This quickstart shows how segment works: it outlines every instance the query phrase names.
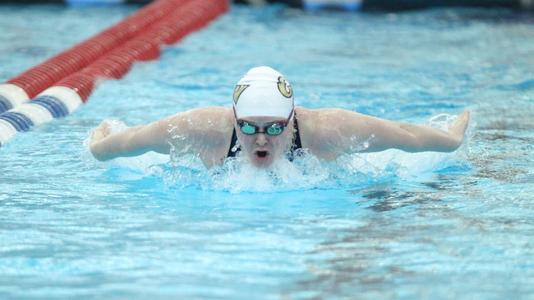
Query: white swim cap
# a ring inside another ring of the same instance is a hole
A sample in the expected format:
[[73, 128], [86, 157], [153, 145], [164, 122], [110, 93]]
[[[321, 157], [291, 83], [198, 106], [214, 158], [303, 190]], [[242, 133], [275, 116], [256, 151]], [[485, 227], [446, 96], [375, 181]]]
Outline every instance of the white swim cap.
[[290, 85], [280, 73], [269, 67], [262, 66], [250, 69], [239, 81], [234, 89], [233, 98], [233, 104], [237, 118], [261, 116], [288, 118], [294, 107], [293, 91]]

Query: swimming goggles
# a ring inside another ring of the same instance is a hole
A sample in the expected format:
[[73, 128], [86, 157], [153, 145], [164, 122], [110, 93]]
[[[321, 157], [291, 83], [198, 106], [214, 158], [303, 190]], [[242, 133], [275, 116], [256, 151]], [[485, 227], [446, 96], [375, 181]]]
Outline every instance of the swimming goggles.
[[[251, 122], [246, 121], [237, 119], [237, 115], [236, 117], [237, 123], [242, 133], [248, 135], [253, 135], [259, 133], [264, 133], [270, 136], [276, 136], [280, 135], [288, 124], [290, 120], [293, 115], [293, 109], [287, 119], [288, 120], [267, 123], [265, 126], [261, 127]], [[235, 110], [234, 113], [235, 116]]]

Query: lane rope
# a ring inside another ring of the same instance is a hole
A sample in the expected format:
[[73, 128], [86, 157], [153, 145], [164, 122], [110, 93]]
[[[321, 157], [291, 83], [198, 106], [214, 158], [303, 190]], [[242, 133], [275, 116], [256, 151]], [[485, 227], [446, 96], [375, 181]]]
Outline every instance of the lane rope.
[[0, 113], [16, 107], [33, 98], [38, 94], [58, 81], [82, 69], [115, 48], [141, 33], [146, 28], [170, 14], [177, 8], [181, 6], [187, 0], [156, 0], [116, 24], [88, 39], [62, 52], [38, 65], [33, 67], [0, 85]]
[[160, 46], [173, 44], [189, 34], [203, 27], [229, 9], [228, 2], [223, 0], [183, 0], [181, 5], [164, 18], [153, 24], [137, 36], [126, 42], [81, 70], [66, 77], [42, 92], [34, 99], [6, 112], [0, 114], [0, 146], [5, 144], [20, 132], [28, 131], [34, 126], [38, 126], [54, 119], [64, 117], [76, 110], [80, 105], [87, 101], [97, 84], [103, 80], [112, 79], [119, 79], [127, 73], [135, 61], [145, 61], [157, 59], [160, 55]]

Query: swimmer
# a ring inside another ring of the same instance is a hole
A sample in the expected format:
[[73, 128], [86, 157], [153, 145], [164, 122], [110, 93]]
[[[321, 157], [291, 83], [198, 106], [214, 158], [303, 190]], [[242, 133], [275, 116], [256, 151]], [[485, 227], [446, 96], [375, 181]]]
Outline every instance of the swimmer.
[[469, 118], [469, 112], [465, 111], [444, 131], [426, 126], [402, 123], [381, 119], [351, 111], [335, 108], [309, 109], [302, 107], [295, 107], [293, 93], [291, 86], [280, 73], [269, 67], [262, 66], [250, 69], [234, 88], [232, 107], [211, 107], [199, 108], [176, 114], [149, 124], [132, 127], [118, 133], [111, 133], [110, 123], [104, 121], [94, 130], [90, 140], [90, 151], [96, 159], [103, 161], [121, 157], [137, 156], [150, 151], [166, 154], [170, 154], [171, 148], [179, 154], [193, 154], [199, 156], [206, 167], [222, 164], [226, 158], [238, 155], [245, 158], [258, 168], [268, 168], [275, 160], [283, 158], [290, 159], [302, 149], [322, 160], [333, 160], [344, 154], [381, 151], [392, 148], [410, 152], [434, 151], [449, 152], [456, 150], [462, 143]]

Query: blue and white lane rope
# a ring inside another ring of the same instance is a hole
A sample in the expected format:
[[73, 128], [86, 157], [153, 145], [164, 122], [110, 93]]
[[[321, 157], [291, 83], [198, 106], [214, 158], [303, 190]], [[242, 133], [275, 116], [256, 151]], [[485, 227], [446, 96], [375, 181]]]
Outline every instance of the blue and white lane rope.
[[54, 86], [44, 91], [31, 101], [21, 104], [10, 110], [0, 114], [0, 146], [4, 145], [19, 132], [28, 131], [34, 126], [38, 126], [54, 119], [64, 117], [76, 110], [83, 102], [80, 96], [73, 90], [69, 88], [60, 86]]
[[6, 83], [4, 84], [0, 84], [0, 113], [2, 113], [20, 105], [21, 104], [27, 102], [29, 98], [28, 94], [21, 88], [13, 84]]

